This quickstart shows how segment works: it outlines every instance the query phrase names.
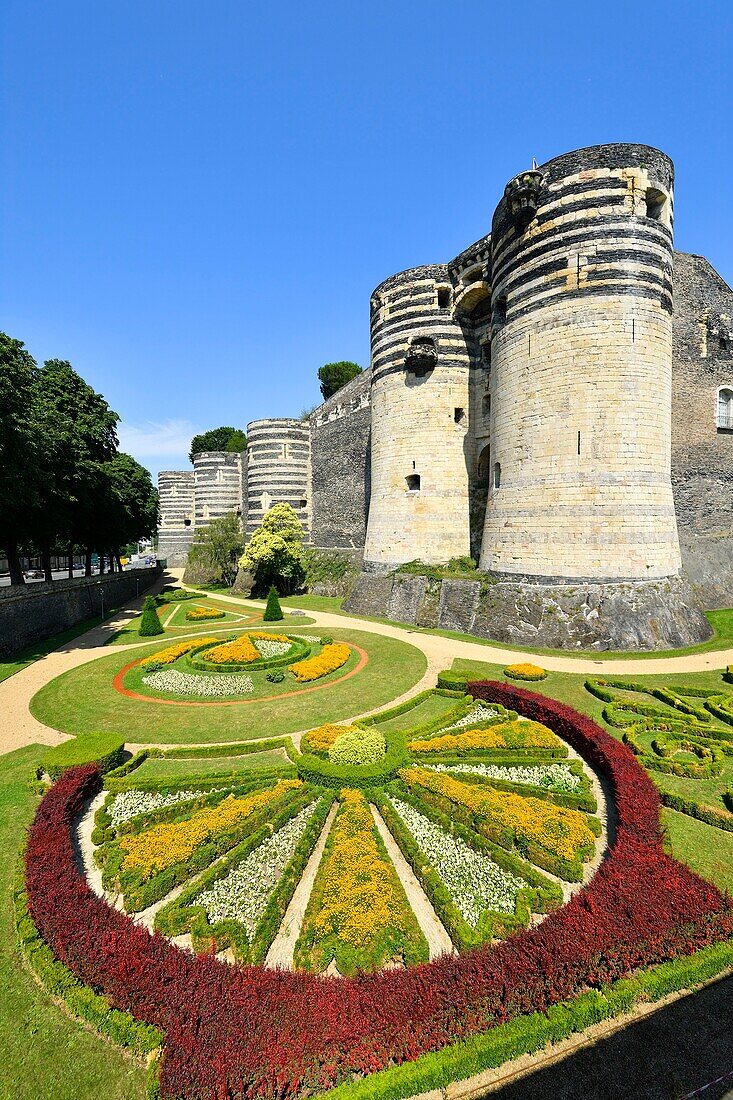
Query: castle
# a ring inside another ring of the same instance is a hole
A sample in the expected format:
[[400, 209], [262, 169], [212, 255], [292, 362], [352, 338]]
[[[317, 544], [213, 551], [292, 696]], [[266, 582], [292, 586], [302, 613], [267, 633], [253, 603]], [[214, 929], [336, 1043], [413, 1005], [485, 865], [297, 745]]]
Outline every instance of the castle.
[[[349, 603], [357, 611], [536, 644], [654, 647], [690, 643], [710, 633], [700, 607], [729, 606], [733, 566], [733, 293], [704, 258], [673, 250], [673, 162], [648, 146], [613, 143], [562, 155], [509, 181], [494, 214], [490, 232], [449, 262], [410, 269], [381, 282], [371, 297], [371, 366], [302, 421], [275, 418], [248, 424], [245, 454], [197, 454], [193, 471], [160, 473], [160, 556], [181, 565], [196, 528], [223, 513], [237, 510], [250, 533], [271, 505], [284, 499], [295, 508], [312, 546], [363, 553], [362, 573]], [[443, 580], [393, 572], [404, 562], [442, 563], [471, 554], [488, 581]]]

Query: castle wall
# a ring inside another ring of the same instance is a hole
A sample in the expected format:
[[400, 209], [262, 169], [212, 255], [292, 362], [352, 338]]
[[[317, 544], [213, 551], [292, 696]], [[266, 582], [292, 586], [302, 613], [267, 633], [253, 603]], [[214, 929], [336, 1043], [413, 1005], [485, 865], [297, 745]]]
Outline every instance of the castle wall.
[[492, 474], [480, 567], [508, 576], [594, 581], [649, 580], [677, 575], [681, 565], [670, 477], [672, 185], [674, 167], [666, 156], [645, 146], [614, 145], [581, 150], [542, 165], [536, 209], [528, 227], [518, 219], [511, 183], [494, 216], [492, 228], [493, 308], [491, 442]]
[[172, 567], [185, 565], [188, 551], [194, 536], [194, 471], [161, 471], [158, 475], [159, 506], [161, 519], [158, 529], [158, 556]]
[[708, 607], [730, 607], [730, 594], [733, 589], [733, 428], [726, 419], [719, 425], [718, 391], [723, 386], [733, 391], [733, 292], [703, 257], [675, 252], [674, 262], [675, 284], [672, 409], [672, 480], [685, 570], [691, 581], [696, 585]]
[[383, 569], [418, 557], [427, 562], [439, 562], [470, 553], [468, 474], [469, 357], [463, 332], [452, 311], [453, 290], [446, 265], [413, 269], [381, 283], [373, 295], [371, 308], [372, 390], [371, 496], [364, 557], [367, 567]]
[[285, 418], [252, 421], [247, 427], [248, 448], [247, 455], [247, 515], [246, 532], [248, 538], [260, 524], [265, 514], [275, 503], [286, 502], [292, 506], [306, 533], [306, 540], [310, 539], [311, 517], [310, 455], [310, 429], [308, 421]]
[[367, 370], [355, 378], [315, 410], [310, 416], [311, 476], [311, 541], [314, 546], [325, 548], [363, 548], [365, 539], [370, 487], [371, 409], [370, 405], [371, 371]]

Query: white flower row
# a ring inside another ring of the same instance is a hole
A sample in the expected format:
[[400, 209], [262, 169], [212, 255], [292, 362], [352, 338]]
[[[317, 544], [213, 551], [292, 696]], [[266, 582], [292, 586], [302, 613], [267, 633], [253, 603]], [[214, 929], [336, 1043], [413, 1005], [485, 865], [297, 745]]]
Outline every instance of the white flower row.
[[320, 636], [298, 635], [298, 637], [311, 644], [320, 644], [322, 640]]
[[458, 837], [453, 837], [411, 806], [390, 795], [390, 801], [426, 858], [441, 878], [460, 912], [471, 927], [476, 927], [482, 913], [488, 910], [504, 913], [514, 912], [518, 892], [528, 885], [525, 881], [499, 867], [487, 856], [471, 847]]
[[499, 716], [502, 712], [489, 705], [477, 704], [465, 715], [446, 727], [440, 729], [439, 733], [442, 735], [456, 729], [459, 730], [467, 726], [475, 725], [485, 720]]
[[268, 639], [252, 638], [251, 640], [263, 658], [268, 658], [285, 655], [291, 647], [291, 643], [287, 643]]
[[214, 882], [211, 888], [199, 895], [195, 903], [203, 906], [211, 924], [231, 918], [242, 924], [250, 943], [270, 899], [294, 853], [318, 804], [314, 802], [302, 810], [277, 832], [263, 842], [224, 877]]
[[143, 676], [143, 683], [157, 691], [185, 695], [192, 695], [204, 697], [214, 697], [251, 694], [254, 689], [254, 684], [250, 676], [241, 674], [222, 674], [198, 675], [187, 673], [174, 669], [166, 669]]
[[575, 792], [582, 783], [581, 777], [572, 771], [568, 764], [556, 763], [541, 765], [501, 765], [462, 763], [423, 765], [431, 770], [442, 772], [464, 773], [485, 776], [491, 778], [501, 779], [511, 782], [528, 784], [550, 790], [561, 792]]
[[167, 794], [153, 791], [144, 791], [132, 789], [117, 794], [109, 807], [109, 811], [113, 825], [117, 826], [129, 820], [139, 814], [168, 807], [184, 801], [189, 801], [201, 795], [202, 791], [181, 790]]

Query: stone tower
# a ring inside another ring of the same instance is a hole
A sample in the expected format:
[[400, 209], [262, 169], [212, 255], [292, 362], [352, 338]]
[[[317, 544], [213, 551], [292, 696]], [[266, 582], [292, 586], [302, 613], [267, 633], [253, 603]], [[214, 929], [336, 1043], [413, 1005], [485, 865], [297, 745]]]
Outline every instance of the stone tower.
[[647, 146], [619, 144], [593, 147], [564, 155], [510, 181], [493, 217], [491, 242], [492, 270], [490, 459], [489, 486], [480, 567], [509, 579], [609, 582], [654, 580], [678, 575], [681, 564], [671, 484], [672, 280], [673, 165], [664, 154]]
[[292, 505], [308, 539], [310, 531], [311, 504], [310, 499], [310, 427], [308, 421], [289, 418], [273, 418], [250, 422], [247, 426], [248, 449], [247, 454], [247, 516], [246, 533], [249, 538], [272, 506], [280, 501]]
[[469, 490], [466, 454], [469, 413], [469, 359], [463, 334], [453, 311], [453, 289], [446, 264], [411, 269], [390, 278], [375, 289], [371, 303], [372, 383], [371, 494], [364, 555], [365, 569], [382, 570], [417, 557], [426, 562], [439, 562], [470, 553]]

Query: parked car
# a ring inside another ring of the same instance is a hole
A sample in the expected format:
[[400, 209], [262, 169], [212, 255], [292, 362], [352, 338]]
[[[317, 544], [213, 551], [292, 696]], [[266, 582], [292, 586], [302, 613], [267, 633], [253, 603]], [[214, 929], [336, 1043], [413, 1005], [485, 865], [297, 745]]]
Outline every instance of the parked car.
[[35, 569], [29, 570], [24, 573], [25, 579], [29, 580], [44, 579], [45, 574], [42, 570]]

